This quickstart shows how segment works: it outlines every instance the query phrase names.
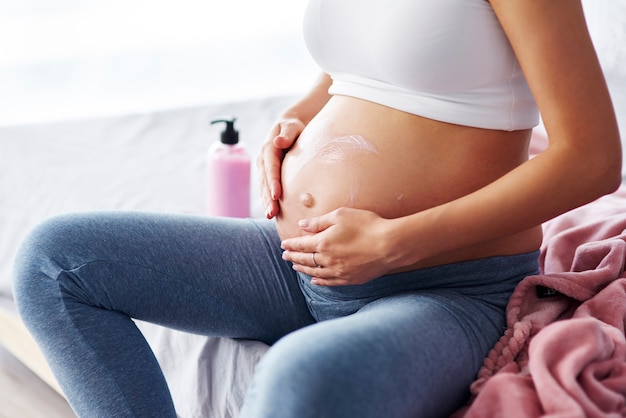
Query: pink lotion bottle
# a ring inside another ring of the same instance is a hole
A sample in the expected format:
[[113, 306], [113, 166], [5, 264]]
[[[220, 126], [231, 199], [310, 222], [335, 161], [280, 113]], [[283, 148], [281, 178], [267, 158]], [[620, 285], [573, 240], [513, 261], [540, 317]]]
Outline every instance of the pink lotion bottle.
[[207, 195], [206, 206], [207, 214], [211, 216], [217, 216], [245, 218], [250, 216], [250, 157], [244, 145], [239, 142], [239, 133], [234, 126], [236, 118], [229, 117], [213, 120], [210, 124], [225, 123], [225, 128], [221, 133], [220, 141], [212, 144], [208, 152], [207, 161]]

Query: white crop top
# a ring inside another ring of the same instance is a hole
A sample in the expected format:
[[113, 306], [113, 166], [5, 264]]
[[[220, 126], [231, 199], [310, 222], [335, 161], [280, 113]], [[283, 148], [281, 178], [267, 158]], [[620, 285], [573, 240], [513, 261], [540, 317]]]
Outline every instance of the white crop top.
[[310, 0], [304, 22], [304, 35], [307, 46], [314, 59], [334, 79], [329, 93], [360, 98], [431, 119], [457, 124], [490, 129], [511, 130], [531, 128], [538, 123], [538, 110], [516, 57], [500, 24], [487, 0]]

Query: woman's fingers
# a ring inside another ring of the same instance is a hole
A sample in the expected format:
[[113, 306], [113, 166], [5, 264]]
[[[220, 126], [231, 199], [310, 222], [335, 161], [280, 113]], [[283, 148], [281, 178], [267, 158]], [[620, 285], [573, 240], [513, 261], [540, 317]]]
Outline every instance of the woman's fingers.
[[257, 165], [260, 178], [261, 197], [264, 203], [267, 218], [271, 218], [277, 215], [279, 208], [278, 201], [282, 195], [281, 176], [281, 167], [285, 152], [291, 148], [304, 128], [304, 124], [300, 121], [296, 119], [286, 119], [278, 122], [271, 130], [267, 140], [263, 145], [260, 153], [257, 159]]

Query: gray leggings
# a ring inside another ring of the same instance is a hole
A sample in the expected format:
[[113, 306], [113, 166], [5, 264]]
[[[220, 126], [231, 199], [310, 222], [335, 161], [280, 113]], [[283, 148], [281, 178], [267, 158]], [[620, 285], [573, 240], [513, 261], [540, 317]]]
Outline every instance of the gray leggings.
[[477, 260], [382, 277], [360, 286], [325, 288], [311, 285], [306, 276], [298, 276], [281, 257], [280, 241], [271, 221], [114, 212], [70, 215], [54, 218], [37, 227], [23, 244], [16, 260], [14, 290], [20, 314], [39, 344], [77, 415], [84, 417], [176, 417], [165, 379], [150, 349], [131, 317], [199, 334], [260, 340], [273, 345], [258, 367], [242, 410], [241, 417], [444, 417], [463, 405], [468, 396], [468, 388], [488, 351], [503, 332], [505, 306], [516, 284], [525, 276], [537, 273], [537, 253]]

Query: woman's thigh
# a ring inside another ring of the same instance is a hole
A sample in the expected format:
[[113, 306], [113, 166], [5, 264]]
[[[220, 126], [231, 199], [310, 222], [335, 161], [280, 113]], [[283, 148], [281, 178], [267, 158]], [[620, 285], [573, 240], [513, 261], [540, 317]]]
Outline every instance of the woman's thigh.
[[24, 242], [16, 260], [14, 290], [20, 314], [40, 346], [68, 399], [77, 412], [86, 416], [156, 416], [169, 417], [175, 415], [167, 386], [154, 355], [131, 318], [144, 320], [199, 334], [252, 338], [272, 343], [286, 333], [313, 322], [292, 270], [281, 258], [280, 243], [271, 223], [239, 220], [118, 212], [68, 215], [52, 219], [39, 226]]
[[499, 315], [489, 308], [486, 313], [471, 317], [482, 310], [481, 303], [456, 294], [434, 294], [414, 292], [382, 298], [367, 305], [356, 313], [345, 317], [321, 322], [288, 335], [271, 348], [259, 366], [241, 417], [363, 417], [446, 417], [463, 405], [469, 394], [468, 389], [488, 350], [497, 339], [501, 330], [493, 326], [493, 320], [484, 322], [485, 316]]
[[280, 243], [271, 222], [221, 218], [212, 218], [155, 214], [110, 212], [68, 215], [52, 219], [37, 228], [26, 241], [17, 259], [15, 286], [18, 303], [36, 309], [39, 304], [36, 299], [29, 304], [29, 299], [39, 297], [36, 288], [44, 282], [59, 287], [68, 307], [74, 302], [123, 313], [131, 317], [192, 332], [225, 336], [255, 338], [270, 343], [286, 333], [312, 321], [300, 292], [294, 272], [281, 257]]

